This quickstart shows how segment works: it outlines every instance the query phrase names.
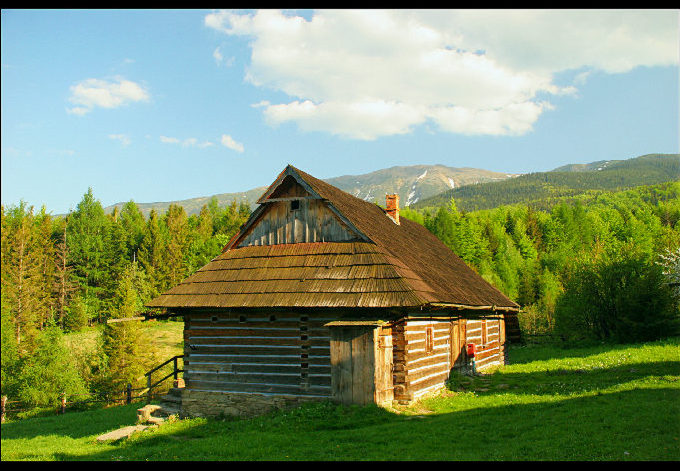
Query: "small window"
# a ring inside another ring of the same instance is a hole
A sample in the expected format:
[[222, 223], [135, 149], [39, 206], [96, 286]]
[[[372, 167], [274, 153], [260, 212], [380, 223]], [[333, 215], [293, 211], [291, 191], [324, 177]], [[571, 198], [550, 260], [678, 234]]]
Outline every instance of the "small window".
[[241, 323], [245, 323], [246, 321], [246, 317], [244, 316], [239, 316], [239, 322]]
[[218, 322], [218, 317], [216, 316], [212, 316], [211, 319], [212, 322]]
[[274, 315], [270, 315], [269, 321], [270, 320], [272, 322], [274, 322], [276, 320], [276, 316]]
[[299, 210], [300, 205], [300, 201], [298, 200], [292, 200], [291, 203], [291, 211]]
[[427, 354], [433, 353], [434, 349], [434, 340], [433, 327], [427, 327], [426, 330], [426, 346], [425, 346]]

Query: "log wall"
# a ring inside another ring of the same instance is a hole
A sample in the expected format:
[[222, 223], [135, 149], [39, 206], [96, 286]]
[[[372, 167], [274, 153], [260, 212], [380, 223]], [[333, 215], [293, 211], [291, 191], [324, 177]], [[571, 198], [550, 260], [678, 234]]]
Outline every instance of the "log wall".
[[309, 316], [303, 313], [276, 311], [244, 311], [238, 312], [216, 311], [198, 313], [185, 316], [185, 344], [184, 377], [187, 389], [215, 392], [277, 394], [326, 398], [331, 397], [330, 355], [330, 331], [324, 324], [334, 319], [317, 315]]
[[[403, 402], [411, 401], [443, 387], [448, 379], [451, 369], [467, 369], [470, 363], [465, 350], [466, 343], [477, 344], [476, 367], [478, 371], [494, 365], [505, 364], [505, 352], [502, 316], [494, 314], [484, 318], [466, 318], [454, 313], [450, 318], [404, 318], [393, 326], [394, 364], [394, 399]], [[432, 335], [433, 345], [429, 345], [428, 335]]]
[[489, 318], [468, 319], [467, 324], [467, 343], [474, 343], [477, 347], [476, 359], [475, 360], [477, 370], [483, 369], [495, 365], [500, 365], [505, 364], [505, 340], [501, 334], [502, 324], [502, 317], [491, 317]]
[[[332, 399], [334, 395], [331, 360], [331, 330], [324, 325], [339, 318], [332, 311], [302, 312], [279, 310], [215, 310], [185, 315], [185, 381], [187, 390], [210, 393], [255, 394], [274, 397], [283, 396], [312, 399]], [[435, 318], [405, 317], [373, 332], [367, 342], [376, 344], [375, 355], [365, 378], [374, 377], [376, 387], [366, 397], [373, 395], [378, 404], [393, 399], [402, 402], [412, 401], [445, 385], [452, 368], [466, 369], [469, 365], [465, 349], [467, 342], [477, 345], [476, 366], [478, 370], [505, 363], [505, 339], [502, 317], [495, 314], [485, 317], [465, 318], [466, 314], [453, 313]], [[387, 384], [393, 384], [393, 391], [386, 391]], [[363, 346], [366, 352], [373, 351], [368, 344]], [[391, 358], [379, 357], [390, 352]]]

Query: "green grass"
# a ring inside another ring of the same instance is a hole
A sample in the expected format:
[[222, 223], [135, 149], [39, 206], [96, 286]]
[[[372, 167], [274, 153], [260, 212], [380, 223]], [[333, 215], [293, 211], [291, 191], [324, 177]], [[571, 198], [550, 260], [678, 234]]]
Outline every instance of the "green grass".
[[511, 348], [510, 364], [478, 377], [453, 376], [448, 389], [437, 396], [399, 410], [370, 407], [343, 407], [324, 402], [250, 419], [191, 419], [169, 422], [116, 443], [100, 444], [94, 440], [98, 435], [135, 422], [135, 405], [19, 421], [2, 424], [2, 460], [680, 460], [680, 338], [639, 345], [600, 346], [563, 349], [548, 346]]
[[[176, 355], [182, 354], [183, 350], [183, 331], [184, 323], [172, 321], [152, 321], [150, 322], [143, 322], [142, 325], [148, 338], [153, 342], [153, 347], [157, 352], [159, 358], [163, 361]], [[95, 351], [97, 343], [103, 329], [103, 324], [91, 327], [86, 327], [80, 332], [65, 334], [65, 340], [68, 346], [73, 350], [75, 355], [88, 355]]]

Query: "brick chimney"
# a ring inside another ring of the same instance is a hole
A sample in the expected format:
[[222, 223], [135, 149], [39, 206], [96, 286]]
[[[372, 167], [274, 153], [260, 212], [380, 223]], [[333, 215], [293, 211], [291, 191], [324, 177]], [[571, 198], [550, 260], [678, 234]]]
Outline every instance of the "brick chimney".
[[400, 225], [399, 214], [399, 194], [393, 194], [391, 195], [386, 195], [386, 210], [387, 214], [396, 224]]

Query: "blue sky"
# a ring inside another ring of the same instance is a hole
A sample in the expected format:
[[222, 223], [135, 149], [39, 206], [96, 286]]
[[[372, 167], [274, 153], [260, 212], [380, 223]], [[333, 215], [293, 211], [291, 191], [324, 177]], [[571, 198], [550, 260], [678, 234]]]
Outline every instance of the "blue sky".
[[168, 201], [245, 190], [269, 184], [288, 162], [320, 178], [363, 173], [397, 165], [436, 164], [518, 173], [549, 170], [565, 164], [631, 158], [646, 153], [679, 153], [678, 11], [405, 11], [343, 11], [79, 10], [2, 10], [2, 205], [9, 206], [22, 200], [57, 214], [75, 207], [90, 186], [104, 206], [132, 199], [138, 202]]

